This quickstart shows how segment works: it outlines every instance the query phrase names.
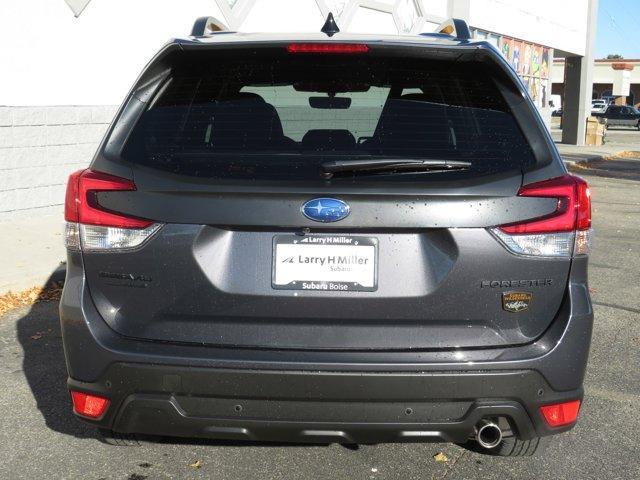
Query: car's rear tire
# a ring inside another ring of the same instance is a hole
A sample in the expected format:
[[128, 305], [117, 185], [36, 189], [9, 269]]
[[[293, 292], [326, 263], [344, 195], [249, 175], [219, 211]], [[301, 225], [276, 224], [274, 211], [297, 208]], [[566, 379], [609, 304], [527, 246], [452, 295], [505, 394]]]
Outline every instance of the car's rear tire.
[[486, 455], [506, 457], [528, 457], [540, 455], [544, 452], [550, 440], [550, 437], [538, 437], [528, 440], [522, 440], [515, 437], [507, 437], [502, 440], [500, 444], [494, 448], [488, 449], [481, 447], [475, 440], [471, 440], [461, 446], [466, 449], [481, 454]]
[[99, 428], [98, 431], [103, 442], [110, 445], [122, 447], [126, 447], [141, 446], [143, 442], [141, 440], [137, 435], [124, 433], [115, 432], [111, 430]]
[[550, 437], [538, 437], [528, 440], [522, 440], [515, 437], [507, 437], [492, 451], [496, 456], [511, 457], [529, 457], [543, 453], [547, 446], [550, 440]]

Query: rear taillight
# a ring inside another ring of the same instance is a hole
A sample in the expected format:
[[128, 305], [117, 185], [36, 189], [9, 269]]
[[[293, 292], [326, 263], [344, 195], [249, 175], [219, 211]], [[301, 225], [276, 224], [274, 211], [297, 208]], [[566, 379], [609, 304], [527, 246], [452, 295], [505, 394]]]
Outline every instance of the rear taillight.
[[518, 196], [557, 198], [557, 208], [555, 212], [545, 217], [511, 225], [500, 226], [500, 229], [506, 233], [515, 234], [523, 234], [559, 232], [590, 229], [591, 224], [591, 211], [588, 184], [580, 178], [570, 175], [560, 177], [524, 186], [518, 191]]
[[88, 225], [94, 225], [111, 226], [123, 228], [146, 228], [154, 222], [109, 211], [98, 204], [97, 196], [98, 192], [119, 191], [136, 191], [135, 184], [130, 180], [103, 173], [93, 171], [86, 169], [74, 173], [69, 177], [65, 202], [65, 220]]
[[518, 191], [518, 196], [553, 198], [557, 200], [556, 211], [546, 216], [514, 224], [504, 225], [490, 230], [510, 250], [516, 254], [542, 256], [560, 256], [585, 255], [589, 253], [591, 237], [591, 205], [589, 188], [586, 182], [580, 178], [570, 175], [560, 177], [524, 186]]
[[305, 53], [328, 54], [353, 54], [366, 53], [369, 51], [369, 47], [365, 44], [333, 43], [294, 43], [287, 46], [287, 51], [290, 53]]
[[81, 416], [93, 419], [98, 419], [102, 417], [108, 408], [110, 403], [110, 399], [95, 395], [77, 391], [71, 391], [73, 407], [75, 413]]
[[98, 193], [103, 192], [126, 191], [136, 191], [135, 184], [130, 180], [103, 173], [85, 169], [73, 173], [68, 180], [65, 202], [65, 218], [66, 222], [65, 235], [67, 248], [89, 250], [104, 250], [123, 249], [137, 247], [159, 229], [161, 225], [149, 220], [111, 211], [100, 205], [98, 201]]
[[547, 405], [540, 407], [540, 411], [545, 421], [549, 427], [557, 427], [569, 425], [575, 422], [577, 419], [581, 403], [580, 399], [572, 401]]

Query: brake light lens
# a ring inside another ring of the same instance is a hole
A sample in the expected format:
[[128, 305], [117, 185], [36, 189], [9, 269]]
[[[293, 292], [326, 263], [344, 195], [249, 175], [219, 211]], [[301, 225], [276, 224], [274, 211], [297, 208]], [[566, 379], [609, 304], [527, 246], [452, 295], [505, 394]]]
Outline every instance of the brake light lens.
[[307, 53], [330, 54], [352, 54], [367, 53], [369, 49], [368, 45], [364, 44], [334, 43], [295, 43], [287, 45], [287, 51], [290, 53]]
[[136, 191], [135, 184], [130, 180], [99, 172], [95, 172], [87, 169], [73, 173], [69, 178], [65, 202], [65, 220], [90, 225], [113, 226], [123, 228], [145, 228], [152, 224], [152, 221], [147, 220], [112, 212], [98, 205], [97, 193], [101, 192], [118, 191]]
[[67, 222], [78, 222], [79, 198], [78, 190], [79, 188], [79, 178], [85, 170], [80, 170], [70, 174], [67, 184], [65, 199], [64, 215]]
[[71, 391], [73, 407], [75, 413], [84, 417], [94, 419], [98, 419], [102, 417], [110, 405], [110, 400], [106, 398], [99, 396], [77, 391]]
[[137, 187], [131, 180], [87, 169], [71, 174], [68, 181], [65, 200], [65, 239], [67, 248], [73, 250], [100, 251], [108, 250], [129, 249], [140, 245], [160, 229], [161, 225], [152, 221], [108, 210], [98, 203], [98, 192], [112, 192], [135, 191]]
[[525, 234], [585, 230], [591, 228], [591, 213], [590, 192], [587, 184], [583, 179], [570, 175], [560, 177], [524, 186], [518, 191], [518, 196], [525, 197], [541, 197], [557, 199], [557, 207], [555, 212], [543, 218], [500, 227], [503, 232], [514, 234]]
[[511, 252], [523, 255], [544, 256], [558, 256], [585, 255], [589, 253], [592, 233], [591, 228], [591, 204], [589, 187], [583, 179], [570, 175], [560, 177], [524, 186], [518, 191], [518, 196], [551, 198], [556, 200], [556, 210], [552, 213], [543, 217], [498, 227], [490, 230]]
[[545, 421], [549, 427], [558, 427], [568, 425], [574, 423], [577, 419], [581, 403], [580, 399], [579, 400], [572, 401], [561, 403], [548, 405], [540, 407], [540, 411]]

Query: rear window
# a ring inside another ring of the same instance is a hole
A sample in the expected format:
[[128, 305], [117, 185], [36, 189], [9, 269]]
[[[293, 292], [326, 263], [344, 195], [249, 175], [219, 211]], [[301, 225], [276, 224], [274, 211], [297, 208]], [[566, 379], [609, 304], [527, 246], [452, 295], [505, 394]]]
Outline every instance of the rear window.
[[[126, 160], [146, 166], [179, 174], [212, 178], [266, 180], [318, 180], [320, 165], [328, 160], [395, 159], [421, 159], [464, 160], [472, 163], [470, 170], [445, 175], [480, 175], [525, 168], [534, 162], [533, 155], [493, 79], [482, 64], [442, 62], [424, 59], [362, 55], [249, 55], [240, 53], [177, 65], [133, 130], [124, 152]], [[424, 178], [427, 173], [386, 172], [375, 177]]]

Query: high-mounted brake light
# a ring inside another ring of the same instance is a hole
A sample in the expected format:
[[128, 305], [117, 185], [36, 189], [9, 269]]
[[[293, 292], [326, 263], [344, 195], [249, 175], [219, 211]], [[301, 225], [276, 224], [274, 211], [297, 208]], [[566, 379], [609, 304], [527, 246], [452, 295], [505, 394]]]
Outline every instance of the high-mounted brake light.
[[332, 54], [350, 54], [367, 53], [369, 49], [368, 45], [364, 44], [334, 43], [294, 43], [287, 46], [287, 51], [290, 53], [309, 53]]
[[149, 220], [111, 211], [100, 205], [98, 201], [98, 193], [103, 192], [126, 191], [136, 191], [135, 184], [130, 180], [103, 173], [86, 169], [75, 172], [71, 175], [68, 182], [65, 201], [65, 238], [67, 248], [74, 250], [100, 251], [132, 248], [140, 245], [157, 231], [162, 226]]
[[563, 402], [565, 403], [552, 404], [540, 407], [540, 411], [545, 421], [549, 427], [556, 427], [568, 425], [574, 423], [577, 419], [581, 403], [580, 399], [575, 401]]
[[73, 407], [75, 413], [84, 417], [94, 419], [98, 419], [102, 417], [110, 405], [110, 400], [100, 396], [72, 390], [70, 391], [72, 399]]
[[556, 210], [549, 215], [513, 224], [499, 226], [491, 231], [508, 249], [517, 254], [543, 256], [560, 256], [585, 255], [589, 253], [591, 237], [591, 204], [589, 188], [586, 182], [580, 178], [570, 175], [555, 178], [523, 186], [518, 192], [518, 196], [551, 198], [556, 200]]

